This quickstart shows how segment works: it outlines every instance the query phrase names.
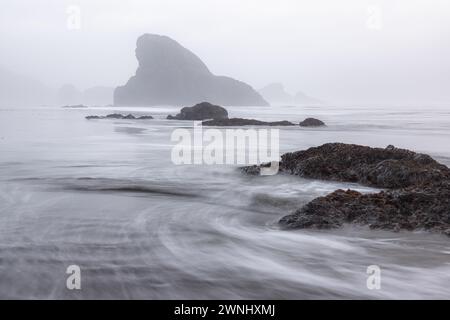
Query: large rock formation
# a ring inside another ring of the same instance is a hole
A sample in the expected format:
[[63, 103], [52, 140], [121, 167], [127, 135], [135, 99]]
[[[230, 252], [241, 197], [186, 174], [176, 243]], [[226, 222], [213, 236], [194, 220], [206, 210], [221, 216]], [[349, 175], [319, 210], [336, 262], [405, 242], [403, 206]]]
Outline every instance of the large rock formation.
[[[315, 199], [293, 213], [282, 218], [279, 223], [289, 228], [331, 228], [338, 227], [345, 223], [354, 223], [368, 225], [372, 228], [417, 230], [421, 229], [440, 232], [450, 235], [450, 169], [434, 160], [430, 156], [390, 146], [384, 149], [338, 143], [331, 143], [303, 151], [284, 154], [279, 165], [280, 171], [308, 178], [360, 183], [369, 186], [388, 189], [377, 193], [364, 194], [351, 190], [338, 190], [326, 196]], [[242, 168], [247, 173], [257, 175], [260, 171], [260, 166]]]
[[137, 39], [136, 55], [139, 65], [135, 76], [131, 77], [126, 85], [116, 88], [114, 95], [114, 105], [168, 105], [193, 104], [202, 101], [209, 101], [213, 103], [224, 105], [267, 105], [266, 101], [249, 85], [231, 78], [212, 74], [204, 63], [193, 53], [169, 37], [151, 34], [145, 34]]

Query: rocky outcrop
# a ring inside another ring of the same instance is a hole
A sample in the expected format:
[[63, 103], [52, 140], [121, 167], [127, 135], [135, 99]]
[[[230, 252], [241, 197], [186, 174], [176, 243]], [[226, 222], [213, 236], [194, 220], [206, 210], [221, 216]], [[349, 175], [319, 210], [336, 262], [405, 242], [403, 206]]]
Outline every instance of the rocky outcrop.
[[174, 105], [193, 104], [199, 101], [210, 101], [214, 103], [225, 105], [267, 105], [266, 101], [249, 85], [231, 78], [212, 74], [205, 64], [193, 53], [169, 37], [151, 34], [145, 34], [137, 39], [136, 55], [139, 65], [135, 75], [125, 85], [116, 88], [114, 94], [114, 105], [140, 105], [144, 106], [159, 105]]
[[401, 149], [390, 146], [386, 148], [374, 148], [358, 145], [338, 143], [329, 143], [321, 146], [282, 155], [280, 165], [280, 170], [293, 174], [308, 178], [349, 182], [355, 182], [372, 187], [387, 188], [398, 188], [432, 182], [445, 180], [450, 177], [450, 172], [447, 167], [437, 162], [428, 155], [413, 152], [405, 149]]
[[253, 119], [233, 118], [229, 118], [225, 119], [217, 119], [205, 121], [202, 122], [202, 125], [207, 126], [248, 126], [246, 125], [255, 126], [294, 126], [295, 124], [288, 121], [283, 121], [267, 122]]
[[79, 104], [99, 106], [110, 105], [113, 100], [113, 92], [114, 88], [108, 87], [98, 86], [87, 89], [83, 91], [80, 90], [72, 84], [66, 84], [57, 90], [57, 100], [59, 104], [70, 105], [75, 105]]
[[166, 119], [175, 120], [195, 120], [216, 119], [221, 119], [228, 118], [228, 113], [226, 109], [220, 106], [214, 105], [210, 103], [206, 102], [202, 102], [191, 107], [185, 107], [181, 109], [179, 113], [175, 116], [169, 115]]
[[144, 120], [153, 119], [153, 117], [149, 115], [139, 116], [137, 117], [131, 114], [125, 115], [115, 113], [113, 114], [109, 114], [105, 116], [86, 116], [85, 118], [89, 120], [94, 119], [121, 119], [140, 120]]
[[[354, 223], [368, 225], [372, 228], [380, 228], [394, 230], [415, 230], [422, 229], [450, 234], [450, 169], [434, 160], [430, 156], [391, 146], [383, 149], [348, 144], [332, 143], [302, 151], [284, 154], [281, 159], [279, 167], [281, 172], [297, 175], [308, 178], [349, 182], [354, 182], [373, 187], [386, 188], [387, 190], [372, 194], [364, 194], [351, 190], [338, 190], [326, 196], [317, 198], [298, 210], [280, 220], [280, 224], [288, 228], [334, 228], [346, 223]], [[260, 168], [255, 166], [243, 168], [244, 172], [258, 175]]]
[[325, 126], [325, 124], [323, 121], [313, 118], [307, 118], [298, 124], [303, 127], [312, 127]]
[[397, 231], [402, 230], [424, 230], [438, 232], [450, 235], [450, 183], [441, 183], [439, 184], [384, 191], [373, 194], [362, 194], [353, 190], [338, 190], [324, 197], [316, 198], [292, 214], [284, 217], [279, 221], [281, 225], [288, 228], [310, 228], [327, 229], [340, 227], [345, 223], [353, 223], [368, 226], [373, 229], [381, 229]]
[[272, 104], [285, 105], [303, 105], [314, 106], [321, 105], [324, 103], [317, 99], [308, 96], [300, 91], [293, 95], [287, 92], [284, 87], [282, 83], [271, 83], [258, 91], [263, 97], [267, 101]]
[[279, 83], [272, 83], [262, 88], [258, 91], [269, 103], [274, 104], [281, 104], [290, 105], [295, 103], [294, 97], [292, 95], [285, 91], [283, 84]]

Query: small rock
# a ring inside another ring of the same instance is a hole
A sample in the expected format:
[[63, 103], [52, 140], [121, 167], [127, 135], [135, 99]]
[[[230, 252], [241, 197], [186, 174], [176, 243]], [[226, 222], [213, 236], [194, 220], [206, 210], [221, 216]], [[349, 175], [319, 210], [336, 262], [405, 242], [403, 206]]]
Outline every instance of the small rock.
[[313, 118], [308, 118], [299, 123], [300, 126], [305, 127], [312, 127], [325, 126], [325, 123], [320, 120]]
[[221, 119], [228, 118], [228, 113], [226, 109], [220, 106], [216, 105], [207, 102], [203, 102], [190, 107], [185, 107], [180, 110], [180, 113], [175, 116], [170, 115], [166, 118], [172, 120], [196, 120], [217, 119]]

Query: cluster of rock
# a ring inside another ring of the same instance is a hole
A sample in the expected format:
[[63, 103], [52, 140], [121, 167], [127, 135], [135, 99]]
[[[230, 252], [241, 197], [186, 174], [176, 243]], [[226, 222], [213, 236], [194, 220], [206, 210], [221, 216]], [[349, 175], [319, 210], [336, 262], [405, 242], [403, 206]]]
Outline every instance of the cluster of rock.
[[[204, 120], [201, 125], [210, 126], [248, 126], [246, 125], [255, 126], [294, 126], [295, 124], [289, 121], [279, 121], [269, 122], [252, 119], [236, 118], [229, 118], [227, 110], [223, 107], [206, 102], [202, 102], [191, 107], [183, 107], [178, 114], [174, 116], [170, 115], [166, 119], [175, 120]], [[325, 125], [322, 121], [315, 119], [309, 118], [305, 120], [309, 126], [321, 125]]]
[[[337, 143], [332, 143], [302, 151], [283, 154], [278, 168], [283, 172], [309, 178], [347, 182], [355, 182], [368, 186], [387, 189], [377, 193], [365, 194], [352, 190], [338, 190], [328, 195], [315, 199], [293, 213], [282, 218], [279, 223], [286, 228], [316, 228], [323, 229], [339, 227], [345, 223], [354, 223], [367, 225], [372, 228], [379, 228], [393, 230], [426, 230], [439, 232], [450, 235], [450, 169], [434, 160], [430, 156], [391, 146], [383, 149], [356, 145]], [[259, 174], [260, 166], [243, 167], [244, 172], [251, 174]]]
[[[282, 121], [264, 121], [252, 119], [236, 118], [228, 118], [228, 111], [223, 107], [206, 102], [202, 102], [191, 107], [183, 107], [177, 115], [173, 116], [168, 114], [167, 119], [172, 120], [187, 120], [202, 121], [202, 125], [209, 126], [295, 126], [295, 124], [289, 121], [284, 120]], [[149, 119], [153, 119], [153, 116], [144, 116], [136, 117], [131, 114], [125, 115], [116, 113], [105, 116], [87, 116], [86, 119], [134, 119], [138, 120]], [[322, 126], [326, 125], [322, 121], [312, 118], [308, 118], [301, 122], [299, 126]], [[69, 106], [73, 108], [82, 106]]]
[[85, 118], [89, 120], [94, 119], [120, 119], [139, 120], [144, 120], [153, 119], [153, 117], [149, 115], [139, 116], [137, 117], [131, 114], [125, 115], [115, 113], [113, 114], [109, 114], [105, 116], [86, 116]]

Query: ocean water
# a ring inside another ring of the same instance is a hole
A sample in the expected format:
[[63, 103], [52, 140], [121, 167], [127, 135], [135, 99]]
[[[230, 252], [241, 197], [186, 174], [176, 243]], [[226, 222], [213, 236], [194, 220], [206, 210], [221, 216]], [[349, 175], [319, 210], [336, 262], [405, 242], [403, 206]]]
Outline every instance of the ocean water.
[[[450, 238], [424, 232], [401, 232], [373, 231], [365, 227], [349, 225], [337, 230], [281, 230], [276, 223], [279, 219], [314, 198], [341, 188], [351, 188], [366, 192], [375, 190], [358, 185], [305, 179], [286, 175], [251, 177], [241, 174], [235, 165], [175, 165], [171, 160], [171, 134], [177, 127], [192, 130], [192, 122], [165, 120], [166, 115], [180, 109], [175, 107], [70, 109], [37, 107], [24, 109], [0, 108], [0, 299], [41, 299], [285, 299], [384, 298], [391, 299], [450, 299]], [[446, 165], [450, 165], [450, 112], [442, 108], [280, 107], [227, 107], [231, 116], [298, 122], [311, 115], [328, 123], [326, 128], [280, 127], [280, 152], [299, 150], [329, 142], [342, 142], [384, 147], [390, 144], [429, 154]], [[113, 112], [154, 115], [155, 120], [84, 120], [86, 115], [102, 115]], [[69, 290], [66, 286], [68, 265], [79, 265], [81, 272], [81, 290]], [[381, 288], [370, 290], [367, 286], [367, 266], [378, 265], [381, 271]]]

